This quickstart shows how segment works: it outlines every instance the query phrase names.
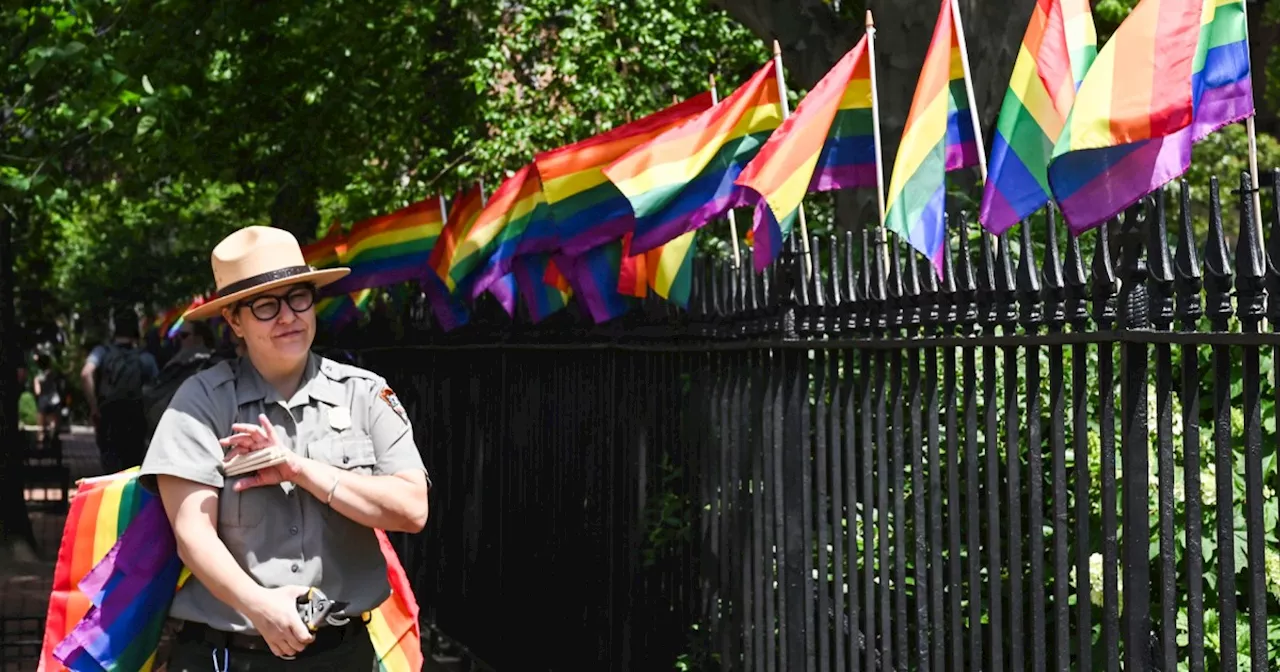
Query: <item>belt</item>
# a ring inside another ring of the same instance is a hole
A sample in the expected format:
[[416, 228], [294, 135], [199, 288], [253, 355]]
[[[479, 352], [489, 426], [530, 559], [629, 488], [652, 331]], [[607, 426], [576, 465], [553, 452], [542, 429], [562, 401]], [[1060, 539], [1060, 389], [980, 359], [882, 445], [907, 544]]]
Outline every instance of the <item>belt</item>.
[[[182, 621], [178, 636], [181, 641], [201, 641], [214, 647], [243, 651], [270, 652], [270, 648], [265, 639], [259, 635], [221, 631], [202, 623], [190, 621]], [[340, 626], [325, 626], [314, 632], [314, 641], [298, 654], [299, 658], [324, 652], [335, 648], [352, 636], [368, 636], [366, 625], [360, 617], [354, 617], [347, 624]]]

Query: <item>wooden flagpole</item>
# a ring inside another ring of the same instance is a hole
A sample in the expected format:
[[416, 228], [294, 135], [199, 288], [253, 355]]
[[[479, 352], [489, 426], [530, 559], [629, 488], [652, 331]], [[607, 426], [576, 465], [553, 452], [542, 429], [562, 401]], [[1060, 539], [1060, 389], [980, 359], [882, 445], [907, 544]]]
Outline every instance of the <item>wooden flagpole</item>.
[[[783, 119], [787, 119], [790, 115], [789, 105], [782, 61], [782, 56], [779, 42], [775, 39], [773, 43], [773, 57]], [[802, 201], [798, 208], [798, 217], [802, 240], [802, 248], [805, 260], [806, 277], [811, 277], [814, 269], [808, 233], [806, 213]]]
[[[1261, 176], [1259, 172], [1257, 157], [1257, 145], [1255, 123], [1256, 111], [1246, 119], [1246, 126], [1248, 138], [1249, 170], [1252, 177], [1252, 192], [1254, 219], [1254, 224], [1257, 230], [1257, 239], [1260, 243], [1265, 240], [1264, 236], [1260, 194], [1261, 190]], [[1279, 193], [1276, 198], [1280, 198]]]
[[873, 18], [872, 11], [868, 9], [866, 13], [866, 32], [868, 40], [868, 52], [870, 71], [870, 80], [873, 110], [873, 133], [876, 168], [877, 201], [880, 224], [884, 227], [886, 214], [885, 191], [883, 172], [883, 164], [882, 141], [879, 110], [878, 81], [877, 76], [875, 50], [875, 40], [876, 30]]
[[[727, 213], [727, 217], [730, 227], [731, 239], [735, 270], [741, 267], [741, 258], [738, 229], [737, 230], [735, 212], [731, 209]], [[718, 104], [719, 100], [714, 74], [709, 74], [710, 89], [713, 105]]]
[[985, 152], [985, 143], [979, 118], [979, 113], [973, 88], [965, 35], [957, 0], [950, 0], [950, 5], [956, 32], [962, 63], [965, 85], [976, 142], [980, 173], [983, 183], [987, 181], [987, 166]]

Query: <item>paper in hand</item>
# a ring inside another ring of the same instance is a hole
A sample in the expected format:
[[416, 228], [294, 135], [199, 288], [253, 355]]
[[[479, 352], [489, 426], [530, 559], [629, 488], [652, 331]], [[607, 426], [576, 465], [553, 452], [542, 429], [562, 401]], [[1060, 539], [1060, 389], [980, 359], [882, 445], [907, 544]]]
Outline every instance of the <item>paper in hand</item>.
[[236, 476], [281, 464], [287, 460], [287, 451], [279, 446], [261, 450], [237, 455], [223, 462], [222, 467], [223, 473], [227, 476]]

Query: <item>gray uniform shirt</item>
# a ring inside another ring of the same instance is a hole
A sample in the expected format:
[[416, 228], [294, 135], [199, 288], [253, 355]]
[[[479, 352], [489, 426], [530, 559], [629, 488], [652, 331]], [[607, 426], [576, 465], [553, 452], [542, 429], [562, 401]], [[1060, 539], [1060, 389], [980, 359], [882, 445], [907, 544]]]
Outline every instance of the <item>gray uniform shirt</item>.
[[[288, 585], [317, 586], [331, 599], [349, 602], [346, 614], [357, 614], [378, 607], [389, 595], [386, 566], [373, 531], [341, 515], [310, 494], [290, 483], [253, 488], [238, 494], [231, 487], [240, 477], [224, 478], [219, 467], [226, 451], [218, 441], [230, 435], [233, 422], [257, 424], [259, 414], [267, 415], [286, 447], [301, 455], [356, 473], [382, 475], [425, 469], [405, 412], [382, 378], [358, 368], [312, 355], [299, 391], [287, 401], [262, 379], [247, 358], [218, 364], [188, 379], [178, 390], [159, 422], [140, 472], [148, 484], [154, 475], [171, 475], [220, 489], [217, 533], [241, 567], [260, 584], [269, 588]], [[170, 617], [199, 622], [223, 631], [254, 632], [247, 618], [213, 596], [194, 576], [174, 596]]]

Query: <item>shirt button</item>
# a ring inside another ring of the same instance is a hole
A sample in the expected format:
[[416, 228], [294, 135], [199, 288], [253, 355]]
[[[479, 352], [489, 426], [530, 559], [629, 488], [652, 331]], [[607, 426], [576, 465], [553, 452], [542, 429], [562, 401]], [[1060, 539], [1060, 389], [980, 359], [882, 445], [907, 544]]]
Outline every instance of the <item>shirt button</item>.
[[290, 533], [293, 535], [297, 535], [298, 533], [298, 527], [293, 525], [290, 529]]
[[349, 462], [349, 457], [345, 457], [345, 455], [342, 460], [343, 464], [348, 464]]
[[296, 573], [299, 572], [299, 565], [295, 562], [291, 567], [292, 572]]

